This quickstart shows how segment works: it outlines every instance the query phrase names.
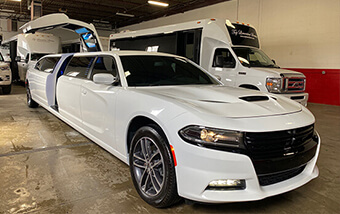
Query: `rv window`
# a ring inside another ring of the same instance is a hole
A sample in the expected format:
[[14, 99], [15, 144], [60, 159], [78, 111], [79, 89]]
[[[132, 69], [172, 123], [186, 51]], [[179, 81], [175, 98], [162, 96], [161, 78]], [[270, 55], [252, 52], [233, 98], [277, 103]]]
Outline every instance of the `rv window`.
[[91, 56], [93, 57], [73, 57], [67, 66], [65, 71], [65, 75], [73, 77], [82, 78], [87, 78], [90, 71], [91, 66], [93, 61], [94, 61], [95, 57]]
[[234, 58], [229, 50], [230, 49], [223, 49], [219, 48], [215, 50], [214, 58], [213, 63], [213, 67], [234, 68], [235, 68], [236, 62]]
[[227, 28], [233, 45], [239, 45], [250, 46], [254, 47], [259, 48], [259, 42], [257, 34], [255, 29], [249, 26], [234, 23], [231, 25], [226, 25]]
[[99, 56], [96, 61], [93, 68], [90, 79], [93, 80], [93, 76], [96, 74], [101, 73], [109, 73], [116, 77], [117, 76], [117, 72], [116, 65], [114, 58], [110, 56]]

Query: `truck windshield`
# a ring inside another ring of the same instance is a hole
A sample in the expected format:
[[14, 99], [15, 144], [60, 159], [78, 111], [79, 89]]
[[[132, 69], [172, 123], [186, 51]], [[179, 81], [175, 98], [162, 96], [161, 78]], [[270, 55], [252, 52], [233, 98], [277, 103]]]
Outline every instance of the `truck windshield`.
[[217, 85], [221, 84], [219, 82], [193, 64], [182, 58], [173, 57], [157, 56], [121, 56], [121, 61], [124, 68], [124, 73], [129, 86], [154, 86], [177, 85], [210, 85], [212, 84]]
[[48, 54], [44, 53], [32, 53], [31, 55], [31, 59], [32, 61], [36, 61], [40, 59], [42, 57]]
[[232, 48], [238, 57], [238, 58], [242, 65], [249, 67], [264, 67], [279, 68], [264, 52], [260, 50], [255, 48], [241, 47], [234, 47]]

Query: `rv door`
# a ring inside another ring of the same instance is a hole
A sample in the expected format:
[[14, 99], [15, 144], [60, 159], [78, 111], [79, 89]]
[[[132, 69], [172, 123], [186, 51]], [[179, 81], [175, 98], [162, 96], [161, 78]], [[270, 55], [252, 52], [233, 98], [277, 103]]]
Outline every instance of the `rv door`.
[[35, 20], [28, 22], [19, 29], [22, 29], [24, 33], [34, 33], [38, 31], [50, 30], [56, 28], [60, 28], [69, 30], [73, 31], [78, 34], [83, 48], [83, 52], [87, 52], [102, 51], [103, 49], [97, 32], [93, 24], [89, 24], [78, 20], [70, 19], [67, 15], [59, 13], [51, 14], [43, 16]]

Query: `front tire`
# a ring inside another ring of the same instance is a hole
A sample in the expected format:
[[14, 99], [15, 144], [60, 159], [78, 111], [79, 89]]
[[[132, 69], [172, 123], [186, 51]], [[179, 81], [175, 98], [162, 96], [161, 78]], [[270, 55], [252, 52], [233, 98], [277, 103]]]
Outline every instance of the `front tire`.
[[160, 128], [151, 125], [149, 126], [145, 126], [139, 129], [133, 137], [129, 155], [130, 169], [131, 176], [136, 190], [143, 200], [153, 206], [161, 208], [170, 206], [179, 201], [180, 199], [177, 192], [177, 188], [174, 163], [170, 148], [166, 138], [162, 136]]
[[38, 107], [38, 103], [35, 102], [32, 98], [30, 90], [28, 86], [26, 87], [27, 99], [27, 103], [28, 107], [33, 108], [34, 108]]

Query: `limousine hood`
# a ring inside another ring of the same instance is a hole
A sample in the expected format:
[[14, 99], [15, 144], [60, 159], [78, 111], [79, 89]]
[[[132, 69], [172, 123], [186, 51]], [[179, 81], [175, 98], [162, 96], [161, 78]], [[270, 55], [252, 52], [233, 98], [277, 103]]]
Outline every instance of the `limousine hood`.
[[236, 118], [259, 117], [287, 114], [291, 114], [302, 110], [301, 105], [295, 102], [279, 96], [264, 93], [252, 90], [235, 88], [220, 86], [164, 86], [160, 87], [144, 88], [141, 91], [150, 95], [159, 97], [162, 99], [168, 100], [171, 102], [178, 102], [187, 106], [189, 111], [195, 110], [200, 113], [209, 114], [213, 114], [217, 116]]

